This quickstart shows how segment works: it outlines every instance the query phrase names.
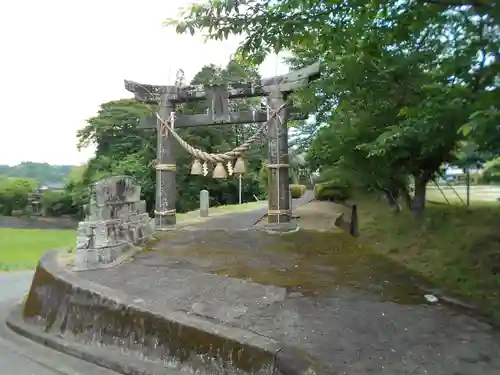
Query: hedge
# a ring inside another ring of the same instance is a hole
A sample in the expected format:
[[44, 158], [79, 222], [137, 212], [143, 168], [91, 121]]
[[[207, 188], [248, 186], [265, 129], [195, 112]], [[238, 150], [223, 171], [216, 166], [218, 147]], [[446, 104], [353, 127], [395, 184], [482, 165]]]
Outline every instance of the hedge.
[[57, 190], [49, 191], [51, 190], [43, 192], [41, 199], [41, 203], [43, 211], [45, 216], [51, 216], [55, 217], [65, 215], [73, 215], [77, 213], [78, 209], [73, 203], [72, 197], [64, 190]]
[[291, 195], [293, 199], [299, 198], [304, 194], [306, 190], [306, 186], [305, 185], [295, 184], [290, 184]]
[[[18, 216], [29, 215], [32, 213], [29, 204], [29, 197], [30, 193], [34, 193], [39, 182], [33, 179], [15, 178], [9, 178], [4, 176], [0, 176], [0, 215], [11, 216]], [[43, 191], [41, 198], [41, 210], [44, 215], [51, 216], [72, 215], [79, 211], [74, 205], [72, 199], [68, 192], [61, 190], [57, 191], [53, 190]]]
[[335, 180], [325, 182], [316, 184], [314, 190], [316, 199], [322, 201], [330, 201], [343, 202], [351, 197], [351, 191], [350, 187], [347, 183]]

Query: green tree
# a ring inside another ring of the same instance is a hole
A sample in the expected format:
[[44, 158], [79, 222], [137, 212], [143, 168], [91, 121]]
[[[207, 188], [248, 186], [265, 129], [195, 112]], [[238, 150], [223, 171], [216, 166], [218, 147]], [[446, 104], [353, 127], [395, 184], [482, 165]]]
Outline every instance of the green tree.
[[11, 216], [13, 211], [17, 211], [24, 210], [28, 204], [28, 194], [34, 191], [39, 182], [35, 180], [23, 178], [12, 178], [0, 175], [0, 215], [4, 215]]
[[0, 165], [0, 175], [17, 178], [26, 178], [38, 180], [43, 185], [62, 185], [64, 182], [66, 177], [72, 168], [70, 165], [51, 165], [47, 163], [24, 162], [16, 166]]
[[[176, 26], [178, 32], [205, 32], [210, 39], [223, 40], [231, 34], [244, 34], [245, 38], [238, 55], [259, 63], [269, 53], [287, 49], [295, 55], [290, 61], [293, 67], [300, 67], [318, 60], [322, 61], [323, 79], [297, 95], [294, 100], [302, 109], [317, 110], [317, 125], [329, 127], [332, 133], [328, 136], [325, 131], [321, 136], [334, 141], [325, 145], [333, 152], [323, 150], [331, 159], [324, 156], [317, 158], [325, 166], [340, 163], [344, 169], [354, 170], [372, 185], [379, 185], [386, 190], [407, 190], [405, 186], [394, 188], [395, 183], [405, 185], [409, 175], [415, 182], [415, 193], [410, 202], [415, 215], [420, 216], [424, 211], [427, 182], [437, 173], [442, 163], [452, 159], [463, 136], [476, 136], [481, 147], [494, 147], [494, 135], [500, 136], [495, 115], [499, 97], [497, 84], [499, 55], [499, 3], [482, 1], [473, 3], [440, 1], [404, 2], [393, 0], [367, 2], [358, 0], [313, 2], [302, 0], [288, 0], [277, 2], [216, 0], [190, 6], [176, 19], [167, 22]], [[342, 139], [342, 154], [332, 148], [339, 146], [337, 139]]]
[[496, 184], [500, 183], [500, 157], [491, 160], [485, 163], [484, 176], [484, 180], [489, 183], [496, 183]]
[[92, 144], [96, 146], [95, 156], [84, 166], [74, 171], [67, 185], [67, 190], [72, 197], [76, 205], [81, 206], [88, 203], [88, 186], [93, 182], [109, 175], [128, 175], [133, 177], [141, 184], [143, 197], [147, 202], [150, 210], [154, 201], [154, 171], [152, 167], [155, 159], [155, 147], [156, 143], [154, 133], [138, 129], [137, 126], [141, 118], [150, 114], [153, 109], [147, 105], [130, 99], [123, 99], [102, 104], [98, 114], [87, 121], [87, 126], [77, 132], [78, 148], [83, 148]]
[[[234, 204], [238, 202], [238, 180], [235, 176], [220, 180], [213, 179], [209, 177], [195, 176], [190, 175], [191, 164], [193, 160], [191, 156], [182, 150], [177, 154], [178, 166], [178, 184], [182, 189], [184, 198], [179, 200], [179, 211], [193, 210], [199, 206], [199, 190], [204, 189], [210, 190], [211, 205]], [[226, 126], [194, 127], [179, 130], [179, 134], [189, 143], [206, 152], [216, 153], [228, 151], [234, 148], [252, 135], [260, 125], [252, 124], [242, 124], [244, 125]], [[257, 72], [243, 64], [239, 64], [235, 61], [230, 61], [224, 70], [211, 65], [203, 67], [195, 76], [190, 83], [194, 85], [209, 85], [221, 83], [228, 83], [252, 81], [259, 78]], [[258, 144], [245, 155], [247, 171], [243, 176], [242, 187], [242, 197], [244, 201], [252, 201], [254, 195], [261, 196], [262, 191], [259, 182], [258, 174], [261, 166], [261, 161], [267, 153], [267, 149], [263, 144]], [[186, 104], [179, 111], [187, 114], [204, 112], [206, 104], [197, 102]], [[238, 100], [231, 103], [232, 110], [237, 111], [258, 103], [254, 99], [248, 100]]]

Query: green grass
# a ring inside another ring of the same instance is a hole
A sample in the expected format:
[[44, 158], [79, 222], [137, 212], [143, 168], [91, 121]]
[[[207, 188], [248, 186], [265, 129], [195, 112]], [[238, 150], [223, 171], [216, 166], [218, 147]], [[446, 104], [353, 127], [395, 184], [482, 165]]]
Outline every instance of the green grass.
[[[10, 271], [35, 268], [43, 252], [48, 250], [62, 248], [71, 248], [75, 246], [76, 240], [76, 232], [73, 230], [49, 230], [27, 229], [14, 229], [0, 228], [0, 271]], [[260, 202], [252, 202], [239, 205], [229, 205], [210, 208], [209, 212], [210, 218], [199, 218], [199, 211], [195, 211], [178, 214], [177, 219], [179, 223], [196, 223], [201, 221], [208, 220], [212, 217], [230, 213], [250, 211], [261, 206], [264, 207], [267, 202]]]
[[483, 202], [468, 208], [454, 204], [447, 205], [427, 204], [425, 219], [415, 220], [408, 211], [397, 214], [391, 213], [386, 203], [373, 199], [358, 200], [360, 227], [362, 238], [376, 249], [411, 269], [418, 272], [444, 289], [447, 293], [482, 306], [487, 315], [500, 323], [500, 233], [497, 226], [500, 221], [500, 205], [496, 202]]
[[8, 271], [35, 268], [42, 254], [46, 251], [52, 249], [66, 248], [75, 246], [76, 238], [76, 232], [72, 230], [49, 230], [27, 229], [16, 229], [0, 228], [0, 271]]
[[[447, 186], [440, 186], [441, 190], [440, 190], [434, 185], [430, 185], [427, 190], [427, 199], [434, 202], [454, 204], [459, 205], [465, 205], [467, 197], [467, 192], [465, 186], [457, 186], [453, 187]], [[495, 198], [500, 198], [500, 189], [496, 186], [485, 186], [477, 185], [479, 186], [472, 185], [470, 188], [470, 205], [482, 205], [487, 204], [490, 202], [497, 202]]]

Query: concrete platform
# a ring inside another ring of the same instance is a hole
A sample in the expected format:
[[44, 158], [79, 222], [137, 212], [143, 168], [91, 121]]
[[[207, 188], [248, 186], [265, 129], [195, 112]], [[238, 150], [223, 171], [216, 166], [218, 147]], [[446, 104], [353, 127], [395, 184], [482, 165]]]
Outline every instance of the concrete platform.
[[[160, 310], [144, 295], [145, 299], [100, 285], [80, 277], [61, 266], [58, 252], [48, 252], [42, 258], [36, 271], [31, 289], [24, 306], [12, 312], [7, 323], [13, 330], [27, 337], [64, 352], [125, 374], [169, 374], [181, 371], [190, 373], [271, 374], [305, 374], [308, 370], [318, 374], [325, 372], [306, 355], [271, 338], [260, 335], [251, 331], [221, 324], [217, 321], [204, 318], [178, 310]], [[257, 293], [269, 293], [270, 298], [280, 298], [279, 289], [257, 285], [249, 285]]]
[[[500, 373], [500, 334], [496, 329], [481, 320], [476, 311], [440, 300], [436, 303], [427, 301], [425, 296], [432, 287], [418, 276], [373, 252], [342, 231], [315, 231], [303, 229], [291, 234], [271, 235], [257, 229], [236, 230], [236, 215], [201, 227], [193, 226], [162, 234], [157, 241], [130, 261], [112, 269], [77, 272], [69, 271], [54, 252], [46, 253], [37, 269], [29, 296], [23, 308], [12, 314], [8, 324], [19, 332], [64, 351], [125, 374], [165, 374], [178, 372], [208, 374], [265, 374], [424, 375], [495, 375]], [[233, 222], [232, 230], [225, 230], [224, 220]], [[324, 206], [324, 214], [331, 212], [331, 207]], [[321, 207], [315, 207], [313, 214], [317, 215]]]

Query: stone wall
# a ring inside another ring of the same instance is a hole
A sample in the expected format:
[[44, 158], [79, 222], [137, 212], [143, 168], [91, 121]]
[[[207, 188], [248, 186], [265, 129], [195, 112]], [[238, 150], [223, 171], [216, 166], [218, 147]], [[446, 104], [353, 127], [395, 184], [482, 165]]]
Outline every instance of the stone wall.
[[147, 213], [145, 201], [140, 200], [141, 187], [131, 178], [126, 176], [113, 176], [101, 180], [92, 185], [90, 202], [86, 209], [86, 215], [85, 220], [79, 223], [78, 228], [75, 265], [76, 269], [87, 269], [107, 267], [117, 264], [137, 251], [139, 246], [149, 239], [154, 232], [154, 222]]

